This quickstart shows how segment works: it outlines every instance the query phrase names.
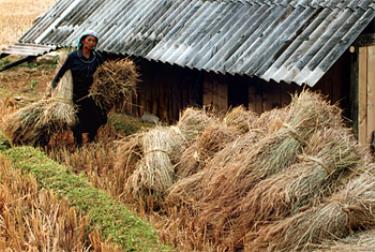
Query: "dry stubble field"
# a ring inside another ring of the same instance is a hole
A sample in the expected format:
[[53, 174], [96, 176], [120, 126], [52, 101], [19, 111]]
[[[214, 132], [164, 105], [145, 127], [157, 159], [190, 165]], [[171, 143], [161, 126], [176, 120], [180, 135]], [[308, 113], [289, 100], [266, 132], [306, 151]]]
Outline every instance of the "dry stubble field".
[[56, 0], [0, 0], [0, 49], [5, 47], [13, 43], [17, 42], [18, 39], [32, 25], [33, 20], [40, 15], [50, 7]]

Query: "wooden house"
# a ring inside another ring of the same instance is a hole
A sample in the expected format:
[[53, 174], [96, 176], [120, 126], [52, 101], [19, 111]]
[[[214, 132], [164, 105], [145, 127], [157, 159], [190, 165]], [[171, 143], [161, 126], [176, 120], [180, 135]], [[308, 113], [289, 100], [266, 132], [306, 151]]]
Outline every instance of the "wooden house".
[[374, 70], [375, 52], [375, 0], [182, 0], [144, 0], [140, 1], [124, 0], [59, 0], [55, 5], [36, 21], [29, 31], [19, 40], [19, 44], [7, 49], [3, 54], [41, 54], [59, 47], [73, 47], [77, 37], [86, 29], [96, 30], [100, 38], [97, 49], [123, 57], [132, 57], [139, 67], [141, 81], [137, 98], [124, 109], [129, 113], [140, 115], [145, 111], [153, 113], [165, 121], [177, 120], [180, 111], [187, 106], [207, 106], [219, 112], [225, 111], [230, 107], [242, 104], [258, 113], [287, 104], [290, 100], [290, 94], [308, 87], [323, 93], [334, 103], [340, 103], [346, 117], [350, 118], [361, 142], [370, 143], [375, 126], [375, 74]]

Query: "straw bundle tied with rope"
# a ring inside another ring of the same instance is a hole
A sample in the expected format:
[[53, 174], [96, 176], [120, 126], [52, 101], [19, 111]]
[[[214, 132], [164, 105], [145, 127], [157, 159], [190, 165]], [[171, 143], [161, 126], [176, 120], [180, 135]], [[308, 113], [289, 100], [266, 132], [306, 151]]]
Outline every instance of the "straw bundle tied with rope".
[[177, 126], [185, 137], [187, 141], [190, 141], [195, 139], [207, 126], [208, 125], [214, 120], [213, 118], [209, 116], [202, 110], [195, 108], [188, 108], [183, 111], [177, 124]]
[[347, 128], [336, 129], [326, 128], [315, 133], [309, 140], [304, 153], [300, 157], [301, 161], [292, 165], [283, 172], [274, 175], [260, 182], [241, 200], [240, 207], [234, 210], [233, 215], [238, 217], [236, 221], [232, 220], [233, 229], [232, 231], [233, 235], [237, 240], [257, 224], [262, 222], [279, 220], [293, 213], [297, 212], [307, 204], [312, 202], [325, 194], [334, 190], [338, 178], [349, 168], [354, 168], [361, 163], [362, 152]]
[[181, 114], [181, 118], [176, 126], [164, 127], [157, 127], [150, 130], [139, 135], [130, 145], [126, 139], [118, 145], [118, 155], [116, 167], [123, 167], [122, 169], [129, 171], [129, 177], [127, 185], [127, 192], [131, 194], [134, 198], [141, 198], [155, 193], [162, 196], [168, 188], [173, 184], [176, 178], [175, 173], [175, 169], [176, 161], [180, 159], [183, 150], [187, 143], [195, 138], [213, 119], [208, 116], [204, 111], [192, 108], [188, 108]]
[[115, 166], [115, 170], [119, 171], [118, 177], [122, 179], [120, 180], [124, 181], [124, 187], [127, 180], [133, 173], [136, 169], [138, 161], [143, 157], [143, 152], [142, 141], [143, 133], [136, 133], [118, 141], [116, 145], [116, 158], [114, 166]]
[[268, 251], [281, 251], [310, 250], [326, 240], [333, 240], [347, 237], [352, 231], [361, 230], [365, 230], [374, 227], [375, 223], [375, 179], [372, 166], [371, 172], [367, 172], [352, 180], [343, 190], [336, 193], [329, 198], [327, 203], [309, 209], [303, 212], [271, 224], [262, 227], [257, 231], [250, 232], [246, 238], [245, 248], [257, 251], [267, 250]]
[[182, 178], [190, 176], [194, 174], [205, 166], [206, 162], [211, 159], [214, 155], [216, 153], [223, 149], [227, 143], [232, 142], [235, 138], [235, 133], [231, 132], [229, 128], [219, 122], [215, 122], [210, 125], [197, 137], [195, 142], [182, 153], [180, 160], [176, 167], [176, 174], [178, 178]]
[[237, 157], [238, 162], [233, 162], [222, 167], [212, 167], [207, 170], [204, 192], [201, 201], [203, 210], [201, 215], [202, 227], [205, 230], [205, 222], [210, 222], [215, 230], [220, 233], [224, 228], [225, 223], [230, 222], [231, 214], [238, 206], [243, 196], [260, 181], [278, 172], [282, 171], [297, 161], [297, 157], [301, 152], [306, 143], [313, 133], [319, 128], [323, 128], [327, 126], [337, 126], [342, 124], [340, 110], [335, 106], [329, 105], [321, 96], [305, 90], [293, 98], [288, 110], [288, 114], [282, 128], [276, 132], [265, 137], [251, 147], [248, 151], [244, 152]]
[[361, 232], [357, 233], [348, 237], [347, 238], [336, 241], [327, 241], [317, 247], [319, 248], [313, 251], [327, 252], [331, 251], [332, 252], [341, 252], [364, 251], [375, 251], [375, 230], [369, 230], [371, 231]]
[[102, 64], [96, 71], [94, 75], [94, 82], [90, 89], [90, 96], [94, 99], [95, 103], [103, 109], [108, 111], [114, 106], [124, 102], [131, 101], [132, 96], [136, 94], [136, 85], [138, 81], [138, 74], [134, 62], [125, 58], [124, 60], [118, 60], [108, 61]]
[[132, 175], [131, 175], [127, 186], [128, 190], [135, 198], [154, 193], [162, 195], [173, 183], [175, 178], [174, 170], [174, 166], [171, 161], [170, 155], [174, 149], [179, 147], [184, 141], [184, 137], [178, 127], [156, 127], [143, 134], [142, 138], [143, 158], [137, 163], [136, 168]]
[[237, 106], [229, 111], [225, 116], [223, 120], [223, 121], [230, 130], [230, 131], [234, 131], [240, 133], [238, 134], [243, 134], [247, 132], [254, 127], [251, 125], [255, 122], [258, 117], [254, 112], [247, 110], [242, 106]]
[[[72, 126], [76, 123], [76, 119], [75, 110], [72, 101], [73, 84], [71, 72], [67, 71], [59, 83], [55, 96], [51, 98], [41, 100], [30, 104], [11, 114], [7, 115], [4, 121], [5, 127], [4, 131], [11, 140], [13, 145], [20, 145], [24, 144], [33, 145], [37, 145], [46, 144], [53, 134], [66, 129]], [[60, 67], [67, 56], [65, 52], [61, 52], [59, 61]]]
[[259, 140], [264, 137], [262, 131], [256, 130], [252, 130], [233, 141], [226, 144], [226, 146], [221, 150], [213, 155], [212, 159], [208, 160], [205, 166], [199, 171], [191, 176], [186, 177], [179, 180], [171, 187], [166, 198], [167, 205], [178, 205], [180, 201], [186, 206], [194, 204], [203, 197], [203, 189], [206, 185], [208, 176], [215, 171], [210, 171], [207, 169], [214, 169], [238, 162], [238, 158], [240, 154], [246, 152]]

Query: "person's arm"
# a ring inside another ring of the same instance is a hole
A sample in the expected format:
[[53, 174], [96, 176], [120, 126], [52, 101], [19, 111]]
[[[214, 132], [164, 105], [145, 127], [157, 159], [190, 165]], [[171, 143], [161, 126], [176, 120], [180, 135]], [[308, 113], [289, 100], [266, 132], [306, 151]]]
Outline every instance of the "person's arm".
[[102, 64], [109, 59], [109, 54], [105, 52], [103, 52], [95, 51], [96, 55], [97, 59], [98, 57], [99, 64]]
[[55, 77], [52, 81], [51, 84], [52, 89], [56, 88], [57, 85], [60, 80], [64, 75], [67, 70], [70, 69], [71, 65], [70, 67], [71, 60], [71, 56], [70, 54], [64, 63], [59, 70]]

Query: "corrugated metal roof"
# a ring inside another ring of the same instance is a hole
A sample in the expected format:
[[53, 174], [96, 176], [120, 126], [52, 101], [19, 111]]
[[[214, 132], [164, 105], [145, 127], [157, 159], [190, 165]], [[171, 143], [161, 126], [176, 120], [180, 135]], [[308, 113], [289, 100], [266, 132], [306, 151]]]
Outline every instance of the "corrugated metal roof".
[[56, 47], [54, 46], [50, 46], [31, 44], [27, 44], [17, 43], [14, 45], [12, 45], [6, 48], [1, 51], [2, 54], [16, 55], [23, 56], [39, 56], [47, 53], [51, 51], [56, 49]]
[[98, 49], [113, 53], [143, 57], [148, 59], [196, 69], [224, 73], [257, 76], [266, 80], [282, 81], [292, 83], [314, 85], [354, 41], [375, 16], [375, 0], [218, 0], [214, 1], [200, 0], [144, 0], [140, 1], [126, 0], [60, 0], [19, 40], [22, 42], [61, 46], [73, 46], [78, 35], [88, 28], [96, 30], [100, 38]]

